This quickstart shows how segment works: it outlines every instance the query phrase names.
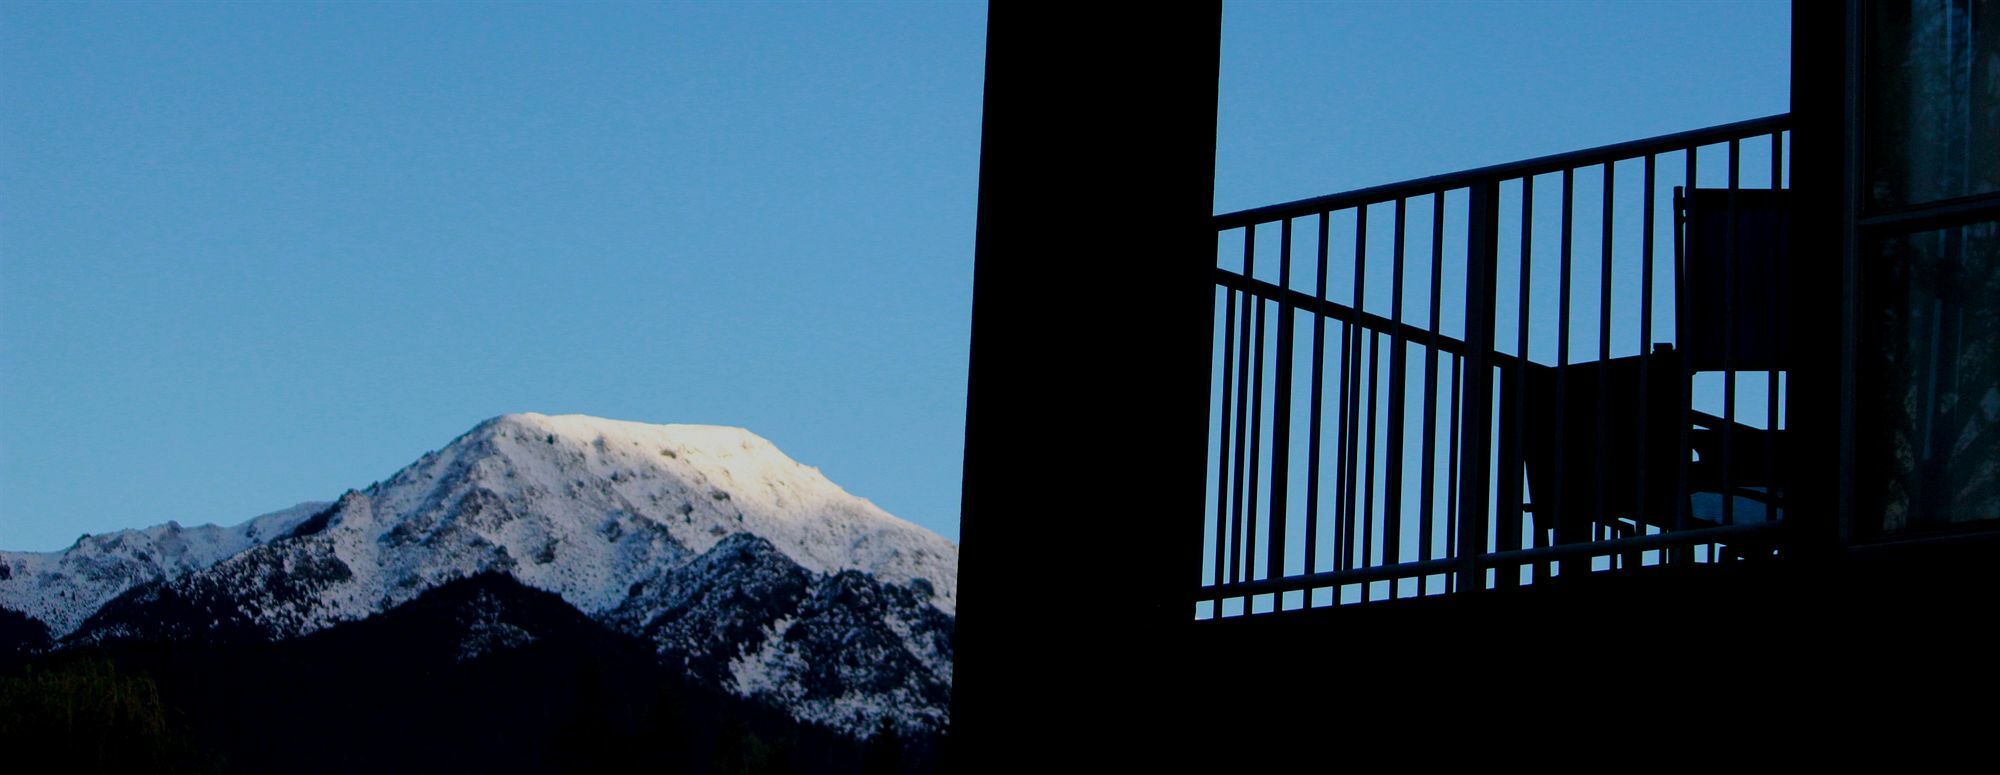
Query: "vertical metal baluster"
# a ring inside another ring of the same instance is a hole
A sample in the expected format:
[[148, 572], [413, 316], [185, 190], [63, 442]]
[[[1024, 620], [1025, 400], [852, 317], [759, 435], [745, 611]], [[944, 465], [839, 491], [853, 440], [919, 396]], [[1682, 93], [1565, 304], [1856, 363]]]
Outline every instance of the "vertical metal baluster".
[[[1610, 450], [1607, 427], [1609, 423], [1609, 407], [1606, 399], [1609, 388], [1610, 357], [1610, 308], [1612, 292], [1612, 278], [1615, 267], [1613, 228], [1615, 162], [1608, 161], [1603, 164], [1599, 302], [1598, 321], [1598, 375], [1594, 405], [1595, 439], [1595, 452], [1593, 456], [1594, 496], [1594, 521], [1608, 527], [1613, 516], [1606, 501], [1609, 487], [1605, 460]], [[1609, 561], [1615, 569], [1618, 558], [1614, 554]]]
[[[1308, 455], [1307, 463], [1305, 545], [1305, 573], [1310, 574], [1317, 572], [1317, 561], [1319, 489], [1321, 470], [1321, 440], [1324, 364], [1325, 317], [1315, 311], [1313, 318], [1311, 382], [1309, 404]], [[1315, 298], [1325, 302], [1327, 293], [1328, 243], [1328, 212], [1318, 215], [1317, 269]], [[1311, 590], [1307, 590], [1305, 605], [1310, 608]]]
[[[1446, 530], [1453, 558], [1463, 560], [1463, 544], [1459, 539], [1460, 470], [1461, 400], [1461, 386], [1463, 381], [1465, 360], [1462, 356], [1451, 354], [1452, 366], [1451, 387], [1448, 404], [1449, 420], [1448, 425]], [[1452, 574], [1447, 577], [1448, 590], [1461, 591], [1459, 580], [1462, 574]]]
[[[1675, 429], [1678, 439], [1676, 450], [1675, 529], [1682, 532], [1688, 528], [1692, 495], [1690, 482], [1692, 449], [1691, 441], [1692, 419], [1692, 369], [1686, 366], [1688, 355], [1682, 354], [1682, 367], [1675, 376], [1676, 404], [1679, 416]], [[1685, 195], [1676, 191], [1674, 232], [1676, 243], [1674, 277], [1676, 328], [1679, 332], [1691, 331], [1689, 294], [1686, 289], [1687, 278], [1686, 253], [1689, 249], [1687, 205], [1696, 188], [1698, 180], [1698, 147], [1685, 148], [1684, 163]], [[1670, 563], [1691, 563], [1695, 560], [1694, 545], [1671, 546], [1669, 558]], [[1685, 353], [1694, 345], [1680, 340], [1677, 333], [1677, 346]]]
[[[1364, 519], [1361, 525], [1362, 538], [1361, 563], [1363, 567], [1373, 567], [1375, 525], [1377, 521], [1374, 498], [1375, 483], [1377, 426], [1378, 369], [1382, 335], [1374, 331], [1366, 331], [1369, 346], [1368, 369], [1368, 390], [1364, 473], [1362, 481], [1362, 498]], [[1364, 602], [1372, 599], [1372, 583], [1362, 585], [1362, 598]]]
[[[1380, 333], [1372, 328], [1363, 328], [1368, 353], [1366, 419], [1365, 423], [1366, 435], [1362, 454], [1361, 501], [1361, 531], [1360, 567], [1374, 567], [1375, 527], [1379, 517], [1374, 500], [1376, 480], [1375, 474], [1377, 458], [1376, 453], [1379, 387], [1378, 377], [1381, 345]], [[1373, 583], [1362, 584], [1362, 601], [1372, 600]], [[1365, 308], [1357, 305], [1357, 313], [1365, 313]]]
[[[1423, 535], [1420, 559], [1427, 561], [1436, 555], [1436, 512], [1438, 468], [1438, 335], [1438, 305], [1444, 291], [1444, 191], [1430, 195], [1430, 344], [1424, 347], [1424, 474], [1422, 478], [1423, 503], [1418, 508], [1418, 530]], [[1421, 596], [1430, 594], [1430, 575], [1424, 575], [1415, 585]]]
[[[1232, 503], [1231, 492], [1231, 458], [1232, 446], [1230, 442], [1236, 355], [1236, 313], [1238, 292], [1225, 287], [1225, 322], [1223, 339], [1222, 385], [1218, 438], [1214, 584], [1219, 587], [1227, 583], [1228, 529]], [[1214, 614], [1220, 616], [1220, 599]]]
[[1636, 442], [1638, 457], [1635, 492], [1639, 517], [1634, 521], [1639, 535], [1645, 535], [1651, 522], [1660, 518], [1651, 511], [1648, 476], [1650, 457], [1650, 423], [1653, 413], [1651, 392], [1653, 363], [1652, 350], [1653, 299], [1655, 282], [1654, 248], [1656, 165], [1655, 154], [1646, 154], [1643, 164], [1643, 189], [1641, 249], [1641, 287], [1639, 341], [1640, 364], [1639, 401], [1639, 420]]
[[1464, 446], [1460, 503], [1465, 512], [1459, 523], [1460, 534], [1462, 590], [1470, 583], [1476, 591], [1485, 589], [1485, 574], [1477, 562], [1487, 549], [1492, 476], [1493, 365], [1495, 304], [1498, 246], [1499, 182], [1489, 180], [1469, 186], [1465, 337], [1468, 352], [1465, 379], [1465, 416], [1462, 423], [1467, 436]]
[[1350, 567], [1351, 539], [1347, 528], [1351, 506], [1346, 495], [1349, 479], [1349, 461], [1351, 456], [1348, 441], [1353, 432], [1349, 407], [1355, 396], [1354, 381], [1351, 374], [1354, 355], [1353, 343], [1355, 327], [1351, 322], [1339, 323], [1341, 354], [1339, 369], [1339, 392], [1335, 408], [1336, 433], [1335, 438], [1333, 547], [1334, 551], [1333, 570], [1345, 570]]
[[[1562, 179], [1559, 256], [1558, 331], [1554, 431], [1554, 457], [1551, 523], [1555, 531], [1554, 544], [1574, 543], [1578, 539], [1575, 521], [1566, 511], [1574, 505], [1567, 502], [1568, 472], [1568, 421], [1570, 412], [1567, 400], [1569, 354], [1572, 329], [1572, 276], [1574, 168], [1562, 170]], [[1562, 575], [1569, 575], [1575, 561], [1569, 560], [1561, 563]]]
[[[1421, 475], [1420, 531], [1422, 538], [1420, 560], [1429, 561], [1435, 556], [1435, 503], [1438, 357], [1439, 357], [1441, 285], [1443, 249], [1444, 195], [1439, 192], [1431, 195], [1433, 205], [1428, 313], [1428, 330], [1430, 337], [1425, 349], [1423, 457]], [[1429, 575], [1419, 581], [1419, 594], [1428, 594]]]
[[[1250, 428], [1248, 497], [1244, 520], [1244, 537], [1241, 545], [1243, 577], [1245, 581], [1256, 580], [1257, 525], [1262, 513], [1259, 509], [1260, 482], [1269, 482], [1262, 464], [1263, 428], [1265, 424], [1264, 403], [1264, 380], [1266, 341], [1265, 327], [1266, 309], [1270, 303], [1268, 299], [1257, 298], [1254, 317], [1254, 348], [1250, 404], [1251, 423]], [[1246, 596], [1245, 603], [1247, 613], [1253, 599]]]
[[[1231, 583], [1239, 583], [1245, 580], [1241, 571], [1242, 523], [1244, 516], [1245, 470], [1246, 455], [1248, 444], [1250, 339], [1252, 307], [1258, 303], [1255, 296], [1246, 290], [1238, 335], [1237, 413], [1235, 446], [1233, 508], [1231, 520], [1231, 537], [1229, 561]], [[1246, 226], [1245, 243], [1244, 278], [1252, 278], [1254, 266], [1254, 242], [1256, 226]]]
[[[1387, 410], [1389, 414], [1386, 453], [1384, 526], [1382, 540], [1384, 564], [1396, 564], [1402, 561], [1401, 523], [1404, 434], [1407, 380], [1407, 347], [1401, 332], [1404, 301], [1404, 267], [1406, 200], [1400, 197], [1396, 201], [1393, 246], [1391, 319], [1395, 324], [1390, 333], [1390, 372]], [[1390, 599], [1398, 597], [1400, 582], [1392, 579], [1389, 591]]]
[[[1519, 361], [1513, 370], [1510, 386], [1513, 437], [1512, 441], [1519, 460], [1526, 457], [1525, 437], [1528, 372], [1532, 365], [1529, 348], [1532, 293], [1532, 232], [1534, 176], [1522, 178], [1522, 201], [1520, 245], [1520, 279], [1518, 291], [1517, 352]], [[1522, 499], [1517, 493], [1513, 505], [1517, 520], [1509, 540], [1514, 548], [1519, 548], [1521, 527], [1518, 516]], [[1508, 476], [1518, 485], [1525, 471], [1516, 469]], [[1534, 527], [1538, 534], [1543, 527], [1541, 516], [1538, 512]], [[1534, 578], [1538, 582], [1541, 575], [1538, 571]], [[1532, 494], [1538, 500], [1541, 494]]]
[[1736, 308], [1734, 276], [1738, 267], [1740, 219], [1739, 199], [1740, 177], [1740, 140], [1733, 139], [1728, 142], [1728, 236], [1722, 273], [1723, 293], [1722, 327], [1724, 356], [1724, 422], [1721, 459], [1723, 524], [1734, 524], [1734, 502], [1733, 451], [1735, 430], [1737, 379], [1734, 317]]
[[[1276, 383], [1274, 387], [1274, 410], [1271, 472], [1270, 521], [1266, 554], [1266, 577], [1275, 579], [1285, 575], [1284, 565], [1288, 510], [1289, 462], [1291, 422], [1293, 339], [1293, 307], [1288, 299], [1291, 288], [1291, 250], [1293, 219], [1285, 218], [1281, 225], [1280, 268], [1279, 286], [1285, 293], [1280, 294], [1277, 339]], [[1284, 594], [1274, 595], [1274, 610], [1282, 609]]]
[[[1346, 409], [1348, 420], [1346, 475], [1346, 490], [1341, 497], [1348, 503], [1343, 524], [1344, 556], [1348, 568], [1356, 567], [1357, 562], [1366, 567], [1365, 548], [1356, 554], [1355, 542], [1357, 529], [1356, 520], [1367, 518], [1356, 511], [1366, 506], [1356, 501], [1360, 488], [1358, 481], [1361, 427], [1359, 413], [1360, 394], [1359, 389], [1362, 339], [1366, 330], [1358, 324], [1350, 326], [1350, 343], [1349, 403]], [[1366, 285], [1366, 241], [1368, 210], [1366, 206], [1356, 207], [1356, 221], [1354, 307], [1357, 311], [1365, 309]]]

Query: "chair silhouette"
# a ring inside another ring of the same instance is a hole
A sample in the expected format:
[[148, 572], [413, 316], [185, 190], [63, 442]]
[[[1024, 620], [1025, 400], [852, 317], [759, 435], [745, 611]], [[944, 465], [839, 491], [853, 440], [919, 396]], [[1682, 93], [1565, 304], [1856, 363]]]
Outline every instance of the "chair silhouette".
[[[1685, 189], [1675, 188], [1677, 254], [1682, 265], [1678, 293], [1677, 336], [1689, 376], [1709, 372], [1764, 371], [1774, 380], [1791, 367], [1793, 265], [1789, 241], [1790, 191], [1783, 189]], [[1787, 460], [1789, 434], [1779, 427], [1778, 407], [1771, 407], [1764, 429], [1693, 411], [1690, 446], [1699, 459], [1693, 465], [1691, 484], [1717, 494], [1723, 504], [1750, 501], [1762, 504], [1765, 519], [1771, 518], [1784, 502], [1777, 461]], [[1720, 521], [1742, 522], [1744, 514], [1715, 515]]]
[[[1500, 433], [1505, 440], [1518, 431], [1531, 502], [1523, 508], [1534, 515], [1537, 529], [1553, 530], [1555, 544], [1593, 541], [1593, 526], [1606, 526], [1625, 534], [1647, 524], [1670, 530], [1678, 517], [1677, 492], [1687, 391], [1685, 374], [1678, 353], [1667, 347], [1652, 354], [1558, 366], [1517, 363], [1502, 389]], [[1518, 420], [1509, 405], [1512, 400], [1521, 402]], [[1506, 395], [1510, 388], [1521, 391], [1516, 397]]]
[[1502, 366], [1499, 438], [1525, 469], [1528, 498], [1522, 510], [1533, 515], [1538, 544], [1548, 532], [1556, 544], [1589, 542], [1608, 531], [1611, 536], [1767, 520], [1781, 515], [1784, 492], [1771, 462], [1786, 459], [1787, 434], [1775, 426], [1758, 428], [1692, 409], [1692, 380], [1697, 373], [1721, 371], [1780, 371], [1789, 365], [1789, 254], [1784, 232], [1789, 202], [1786, 191], [1705, 189], [1686, 194], [1676, 188], [1676, 252], [1679, 274], [1676, 337], [1681, 345], [1657, 344], [1649, 354], [1553, 366], [1518, 360]]

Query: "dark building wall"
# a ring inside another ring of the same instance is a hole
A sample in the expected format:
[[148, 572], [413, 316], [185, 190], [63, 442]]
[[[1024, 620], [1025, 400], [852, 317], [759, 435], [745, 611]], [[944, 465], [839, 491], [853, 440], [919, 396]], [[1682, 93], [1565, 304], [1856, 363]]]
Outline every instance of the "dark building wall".
[[1175, 634], [1192, 615], [1187, 596], [1200, 549], [1186, 545], [1201, 516], [1206, 386], [1215, 234], [1210, 226], [1221, 6], [1211, 2], [1129, 8], [995, 3], [990, 12], [972, 330], [954, 698], [955, 756], [980, 768], [1046, 762], [1065, 744], [1063, 758], [1128, 755], [1142, 736], [1157, 736], [1178, 685], [1160, 679], [1175, 661]]

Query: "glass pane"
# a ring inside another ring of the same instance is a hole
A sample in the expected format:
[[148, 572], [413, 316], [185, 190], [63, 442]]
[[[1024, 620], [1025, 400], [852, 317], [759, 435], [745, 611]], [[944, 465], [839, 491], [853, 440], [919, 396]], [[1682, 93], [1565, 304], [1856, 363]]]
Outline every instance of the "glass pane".
[[1864, 60], [1867, 93], [1865, 142], [1868, 207], [1878, 210], [2000, 190], [2000, 15], [2000, 0], [1902, 0], [1870, 3]]
[[1860, 471], [1886, 473], [1861, 480], [1864, 524], [1880, 513], [1880, 531], [1890, 533], [2000, 518], [2000, 351], [2000, 225], [1991, 222], [1903, 236], [1875, 243], [1867, 256], [1866, 315], [1861, 353]]

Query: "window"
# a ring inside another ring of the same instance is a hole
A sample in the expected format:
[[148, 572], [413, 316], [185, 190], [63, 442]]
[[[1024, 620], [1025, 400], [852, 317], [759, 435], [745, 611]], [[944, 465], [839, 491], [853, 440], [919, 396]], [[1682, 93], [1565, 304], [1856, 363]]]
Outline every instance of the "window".
[[1862, 375], [1874, 381], [1863, 392], [1861, 449], [1865, 470], [1885, 473], [1861, 484], [1877, 491], [1864, 494], [1864, 502], [1880, 506], [1882, 533], [2000, 519], [2000, 352], [2000, 236], [2000, 224], [1989, 222], [1880, 239], [1864, 257], [1870, 279], [1863, 287], [1882, 289], [1867, 299], [1865, 329], [1876, 341], [1863, 343]]
[[1906, 0], [1870, 3], [1863, 65], [1865, 69], [1865, 203], [1869, 210], [1877, 211], [2000, 190], [2000, 0]]

